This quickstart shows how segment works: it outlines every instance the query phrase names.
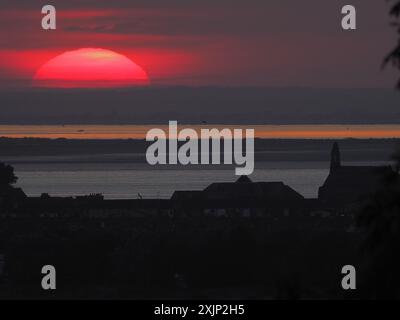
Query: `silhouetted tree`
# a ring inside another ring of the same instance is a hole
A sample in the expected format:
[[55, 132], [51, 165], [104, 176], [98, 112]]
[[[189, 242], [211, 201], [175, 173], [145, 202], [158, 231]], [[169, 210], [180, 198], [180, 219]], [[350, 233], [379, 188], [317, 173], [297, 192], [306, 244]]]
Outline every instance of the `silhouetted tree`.
[[[381, 189], [375, 193], [366, 206], [361, 212], [358, 218], [358, 224], [366, 230], [366, 236], [364, 244], [364, 248], [367, 258], [366, 262], [365, 287], [369, 296], [376, 298], [400, 298], [400, 275], [398, 271], [400, 267], [400, 179], [399, 175], [400, 169], [400, 150], [395, 153], [394, 157], [395, 163], [393, 173], [388, 176], [384, 177]], [[397, 0], [392, 7], [389, 14], [396, 19], [392, 24], [397, 28], [397, 32], [399, 36], [397, 47], [384, 59], [384, 65], [390, 62], [400, 70], [400, 1]], [[397, 85], [400, 90], [400, 80]]]
[[398, 271], [400, 268], [400, 257], [398, 253], [400, 252], [400, 180], [399, 175], [400, 161], [400, 157], [397, 157], [396, 171], [384, 178], [384, 182], [381, 189], [377, 191], [362, 211], [358, 218], [358, 222], [360, 226], [365, 228], [366, 232], [365, 242], [363, 248], [367, 258], [366, 285], [370, 295], [377, 298], [389, 298], [400, 297], [400, 275]]
[[[400, 70], [400, 1], [396, 1], [393, 5], [390, 11], [390, 15], [394, 17], [393, 25], [396, 29], [398, 34], [398, 40], [397, 45], [392, 51], [385, 59], [384, 61], [384, 65], [386, 65], [391, 62], [393, 66], [394, 66]], [[397, 85], [397, 86], [400, 90], [400, 79]], [[394, 1], [389, 0], [392, 2]]]
[[14, 168], [11, 166], [0, 162], [0, 186], [9, 186], [17, 182], [18, 178], [15, 176], [14, 172]]

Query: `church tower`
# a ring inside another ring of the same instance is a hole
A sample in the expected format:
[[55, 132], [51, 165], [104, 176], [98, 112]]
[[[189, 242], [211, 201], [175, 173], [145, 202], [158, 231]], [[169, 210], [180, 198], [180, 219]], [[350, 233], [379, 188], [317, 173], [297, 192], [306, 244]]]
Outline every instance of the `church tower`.
[[331, 153], [331, 159], [330, 170], [331, 172], [341, 167], [341, 162], [339, 146], [337, 142], [336, 141], [333, 145]]

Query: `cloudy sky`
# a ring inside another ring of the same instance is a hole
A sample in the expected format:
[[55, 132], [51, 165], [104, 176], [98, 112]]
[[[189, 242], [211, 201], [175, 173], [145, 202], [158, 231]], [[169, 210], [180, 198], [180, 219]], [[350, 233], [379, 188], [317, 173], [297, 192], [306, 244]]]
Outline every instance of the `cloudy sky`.
[[[19, 86], [29, 86], [36, 71], [50, 59], [66, 51], [90, 47], [109, 49], [125, 55], [146, 70], [153, 84], [172, 85], [266, 86], [273, 87], [333, 87], [338, 88], [393, 87], [396, 81], [396, 71], [389, 69], [381, 71], [381, 61], [396, 42], [395, 31], [389, 27], [388, 4], [385, 0], [322, 1], [318, 0], [245, 0], [152, 0], [133, 1], [115, 0], [54, 0], [47, 2], [57, 8], [57, 31], [46, 31], [41, 29], [41, 8], [44, 1], [28, 0], [2, 0], [0, 6], [0, 87]], [[341, 29], [341, 7], [350, 2], [357, 7], [357, 30], [348, 32]]]

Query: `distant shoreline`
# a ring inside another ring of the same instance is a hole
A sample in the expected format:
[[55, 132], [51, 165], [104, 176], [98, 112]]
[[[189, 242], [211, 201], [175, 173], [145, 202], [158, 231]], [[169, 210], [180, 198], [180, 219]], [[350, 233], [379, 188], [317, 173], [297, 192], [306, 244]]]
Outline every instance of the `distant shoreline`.
[[[114, 142], [141, 142], [148, 143], [145, 139], [141, 138], [112, 139], [82, 139], [78, 138], [74, 139], [66, 138], [52, 138], [30, 137], [23, 137], [19, 138], [12, 137], [0, 136], [0, 143], [25, 142], [43, 142], [41, 143], [49, 142], [47, 143], [56, 142], [72, 142], [83, 143], [87, 142], [89, 143], [102, 142], [107, 143]], [[329, 142], [333, 143], [334, 141], [353, 142], [396, 142], [400, 143], [400, 138], [395, 137], [391, 138], [327, 138], [260, 138], [256, 137], [255, 139], [256, 141], [283, 142], [308, 142], [312, 141], [317, 142]]]

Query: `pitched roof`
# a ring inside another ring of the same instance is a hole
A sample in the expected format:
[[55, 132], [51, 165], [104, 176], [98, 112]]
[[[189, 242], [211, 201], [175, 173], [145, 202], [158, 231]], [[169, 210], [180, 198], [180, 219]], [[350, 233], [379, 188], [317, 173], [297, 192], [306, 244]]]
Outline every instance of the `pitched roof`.
[[252, 183], [252, 181], [249, 177], [245, 175], [241, 175], [236, 181], [235, 183]]
[[303, 196], [282, 182], [242, 182], [238, 183], [213, 183], [203, 190], [206, 198], [211, 199], [230, 199], [234, 200], [241, 199], [256, 199], [266, 201], [276, 202], [281, 201], [285, 198], [289, 200], [294, 198], [299, 199], [303, 199]]

